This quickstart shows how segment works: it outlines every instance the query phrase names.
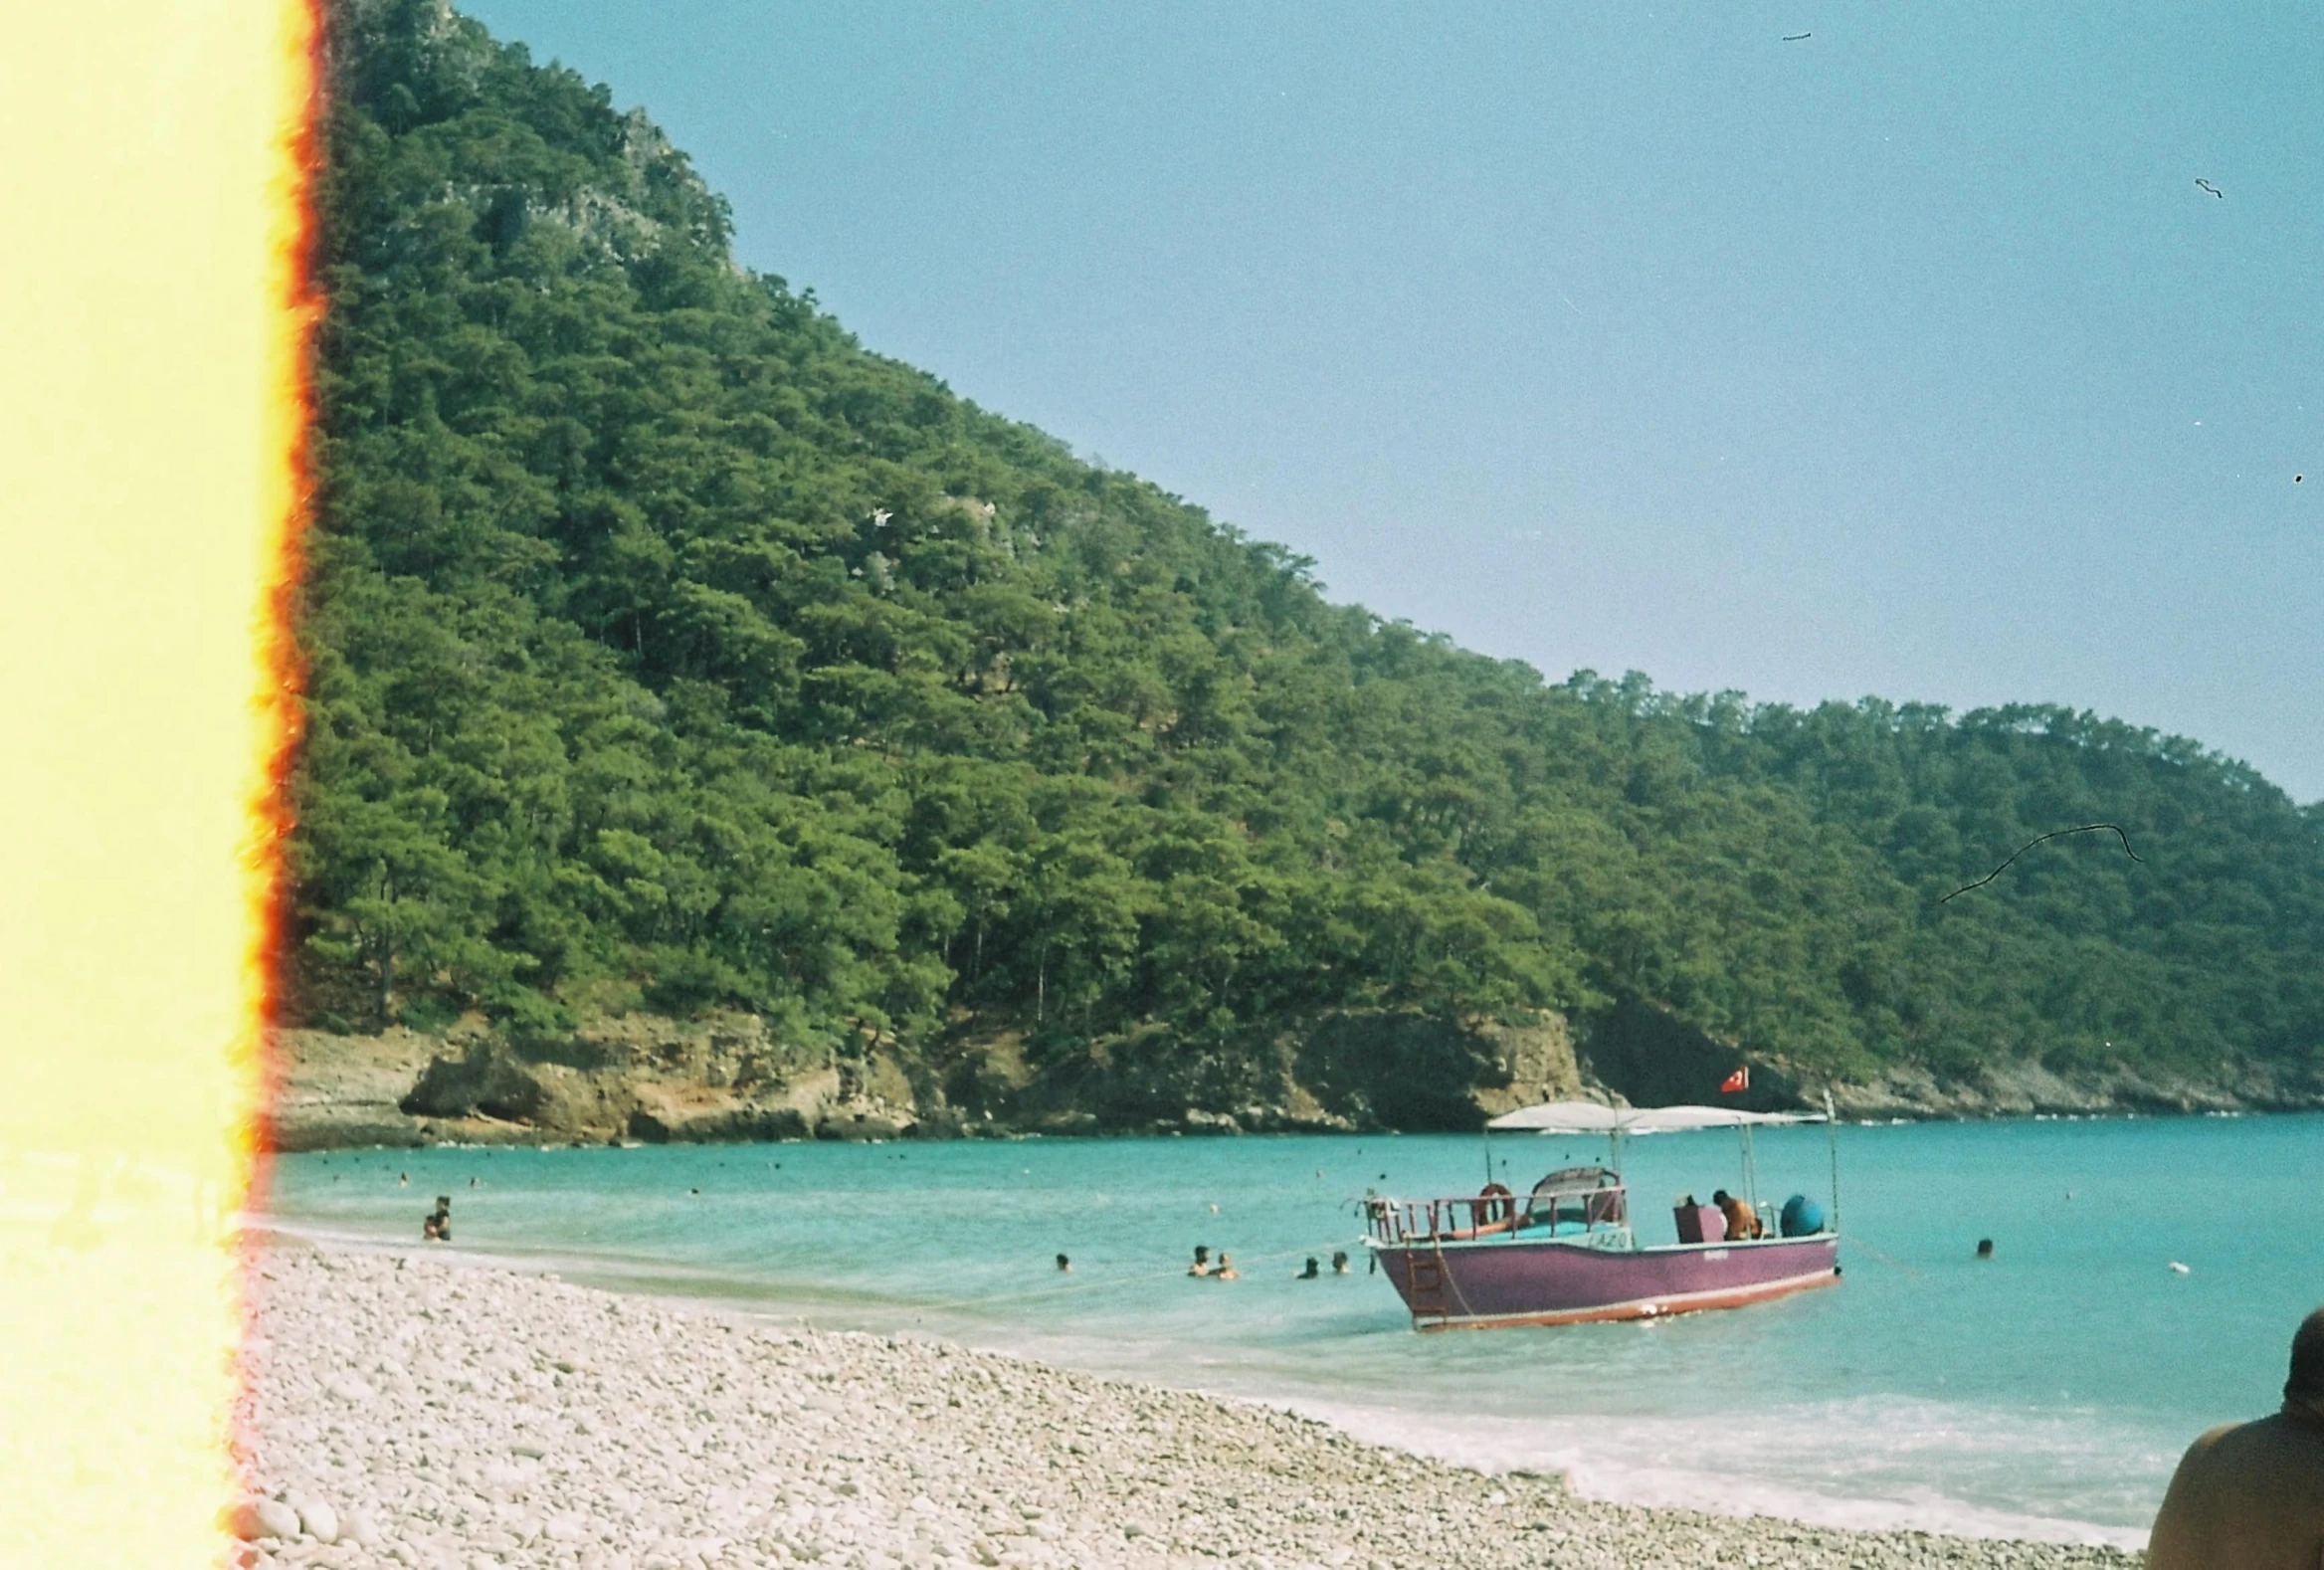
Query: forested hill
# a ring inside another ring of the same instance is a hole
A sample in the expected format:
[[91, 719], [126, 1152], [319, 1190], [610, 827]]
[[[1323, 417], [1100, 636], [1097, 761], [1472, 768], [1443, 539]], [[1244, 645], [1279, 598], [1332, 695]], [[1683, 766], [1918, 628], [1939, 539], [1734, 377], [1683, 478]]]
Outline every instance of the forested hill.
[[[2312, 1093], [2324, 1036], [2324, 822], [2248, 769], [2182, 740], [2050, 706], [1968, 712], [1870, 700], [1804, 711], [1580, 675], [1560, 684], [1321, 595], [1303, 560], [862, 347], [804, 292], [732, 262], [727, 209], [646, 119], [429, 2], [341, 7], [320, 200], [319, 509], [303, 612], [309, 718], [298, 796], [292, 1013], [335, 1030], [485, 1015], [511, 1040], [544, 1040], [606, 1016], [755, 1013], [781, 1041], [840, 1056], [892, 1052], [933, 1085], [960, 1044], [1006, 1035], [1059, 1083], [1136, 1053], [1193, 1100], [1257, 1095], [1301, 1031], [1359, 1015], [1468, 1022], [1562, 1010], [1589, 1043], [1707, 1042], [1790, 1085], [1923, 1073], [1950, 1083], [2021, 1066]], [[1982, 889], [1941, 902], [2037, 833], [2103, 819], [2127, 830], [2048, 843]]]

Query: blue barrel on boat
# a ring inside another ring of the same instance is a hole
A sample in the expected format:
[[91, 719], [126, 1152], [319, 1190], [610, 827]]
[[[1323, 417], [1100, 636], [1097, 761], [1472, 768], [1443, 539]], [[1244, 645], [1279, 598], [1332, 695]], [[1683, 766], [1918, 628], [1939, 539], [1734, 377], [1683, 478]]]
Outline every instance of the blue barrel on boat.
[[1804, 1195], [1795, 1194], [1786, 1200], [1780, 1211], [1780, 1228], [1784, 1237], [1799, 1237], [1815, 1235], [1824, 1231], [1824, 1216], [1820, 1205]]

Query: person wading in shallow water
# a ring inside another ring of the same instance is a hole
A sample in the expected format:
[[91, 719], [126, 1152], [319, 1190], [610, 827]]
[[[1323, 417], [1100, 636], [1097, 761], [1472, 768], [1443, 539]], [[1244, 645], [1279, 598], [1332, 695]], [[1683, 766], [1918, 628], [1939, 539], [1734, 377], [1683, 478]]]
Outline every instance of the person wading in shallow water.
[[2270, 1417], [2209, 1431], [2194, 1443], [2177, 1469], [2153, 1527], [2146, 1562], [2148, 1570], [2313, 1570], [2324, 1561], [2324, 1307], [2304, 1318], [2294, 1335], [2282, 1409]]

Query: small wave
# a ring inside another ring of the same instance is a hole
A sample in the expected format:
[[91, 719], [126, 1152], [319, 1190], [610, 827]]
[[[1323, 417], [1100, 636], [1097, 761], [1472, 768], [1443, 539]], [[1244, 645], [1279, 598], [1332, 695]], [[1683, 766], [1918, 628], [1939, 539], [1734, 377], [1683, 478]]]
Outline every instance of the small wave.
[[[1452, 1418], [1322, 1400], [1292, 1400], [1289, 1408], [1374, 1443], [1492, 1472], [1523, 1471], [1563, 1473], [1576, 1494], [1612, 1502], [1730, 1515], [1763, 1515], [1836, 1528], [2144, 1548], [2146, 1527], [1963, 1500], [1910, 1479], [1930, 1451], [1991, 1455], [1996, 1430], [2011, 1429], [2017, 1437], [2017, 1471], [2087, 1475], [2090, 1449], [2117, 1449], [2089, 1435], [2032, 1435], [2008, 1415], [1977, 1410], [1909, 1411], [1884, 1403], [1837, 1403], [1772, 1411], [1743, 1422], [1733, 1417], [1559, 1420]], [[2108, 1516], [2144, 1512], [2132, 1487], [2116, 1498], [2088, 1501]]]

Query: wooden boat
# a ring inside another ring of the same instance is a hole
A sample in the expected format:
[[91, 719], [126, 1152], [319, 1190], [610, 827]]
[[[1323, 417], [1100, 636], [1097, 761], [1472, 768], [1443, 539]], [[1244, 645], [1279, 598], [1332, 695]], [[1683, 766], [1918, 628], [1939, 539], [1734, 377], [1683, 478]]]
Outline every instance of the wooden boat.
[[1718, 1209], [1684, 1205], [1674, 1211], [1672, 1244], [1644, 1245], [1631, 1225], [1629, 1197], [1619, 1170], [1624, 1137], [1717, 1127], [1736, 1127], [1743, 1141], [1746, 1193], [1757, 1212], [1750, 1129], [1769, 1123], [1828, 1122], [1830, 1114], [1755, 1113], [1716, 1107], [1621, 1108], [1562, 1101], [1523, 1109], [1492, 1120], [1487, 1129], [1608, 1136], [1611, 1164], [1553, 1171], [1521, 1197], [1490, 1181], [1478, 1195], [1421, 1200], [1366, 1198], [1367, 1246], [1404, 1299], [1418, 1329], [1535, 1325], [1646, 1318], [1744, 1305], [1839, 1282], [1838, 1174], [1834, 1148], [1832, 1224], [1809, 1201], [1785, 1207], [1796, 1234], [1728, 1239]]

